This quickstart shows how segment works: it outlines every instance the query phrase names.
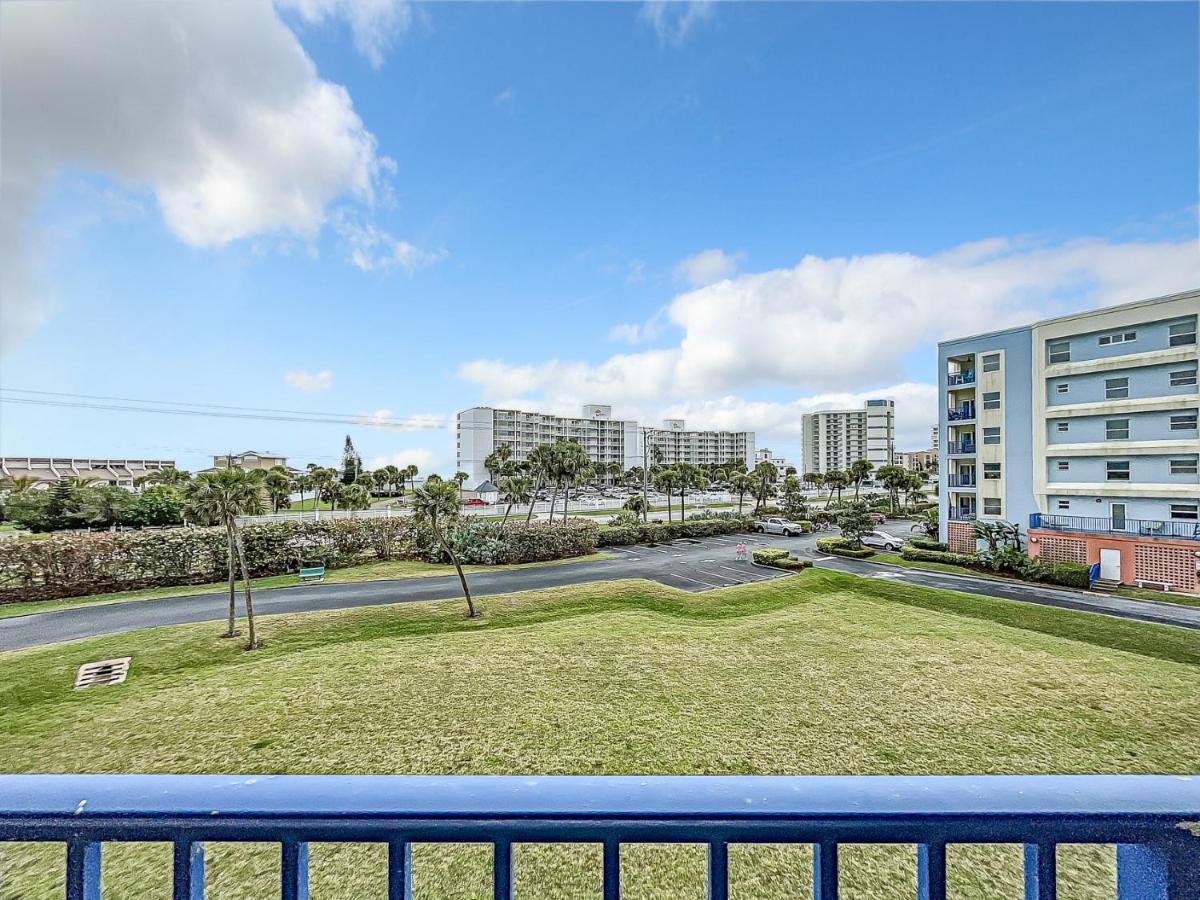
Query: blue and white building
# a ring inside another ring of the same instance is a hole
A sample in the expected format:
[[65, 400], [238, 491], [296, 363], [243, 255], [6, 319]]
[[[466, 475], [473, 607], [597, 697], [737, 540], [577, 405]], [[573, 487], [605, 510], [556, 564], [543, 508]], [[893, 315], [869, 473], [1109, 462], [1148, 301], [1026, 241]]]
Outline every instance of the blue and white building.
[[939, 375], [943, 382], [939, 413], [941, 536], [955, 551], [975, 550], [974, 521], [1003, 520], [1027, 526], [1030, 556], [1100, 565], [1100, 578], [1196, 592], [1200, 541], [1200, 498], [1197, 366], [1197, 320], [1200, 313], [1200, 291], [1191, 291], [1039, 322], [939, 344]]

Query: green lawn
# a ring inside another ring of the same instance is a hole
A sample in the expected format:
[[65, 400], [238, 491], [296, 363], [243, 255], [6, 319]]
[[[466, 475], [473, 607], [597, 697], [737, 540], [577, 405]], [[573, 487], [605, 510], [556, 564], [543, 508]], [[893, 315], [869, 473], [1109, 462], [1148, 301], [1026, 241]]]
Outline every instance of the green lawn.
[[[24, 603], [0, 604], [0, 619], [85, 605], [154, 599], [178, 596], [225, 592], [229, 589], [227, 581], [191, 586], [173, 586]], [[338, 583], [415, 578], [455, 574], [453, 566], [409, 560], [392, 560], [326, 571], [325, 583]], [[463, 568], [468, 573], [597, 561], [614, 558], [610, 553], [595, 553], [588, 555], [551, 561], [509, 566], [467, 565]], [[293, 587], [301, 585], [296, 574], [257, 578], [251, 583], [254, 589]], [[240, 579], [234, 583], [240, 592], [243, 583]]]
[[[1200, 633], [811, 570], [794, 577], [695, 595], [644, 582], [616, 582], [483, 599], [484, 619], [464, 620], [460, 600], [263, 619], [264, 648], [250, 655], [216, 637], [220, 623], [161, 629], [0, 655], [0, 771], [299, 773], [1028, 773], [1200, 771]], [[596, 897], [599, 892], [599, 847], [521, 846], [517, 852], [518, 895], [557, 898]], [[695, 847], [635, 847], [623, 851], [625, 895], [640, 898], [703, 897], [703, 851]], [[779, 898], [811, 895], [805, 847], [738, 847], [731, 856], [734, 897]], [[858, 900], [911, 900], [916, 860], [912, 847], [848, 847], [843, 856], [842, 897]], [[417, 897], [488, 897], [489, 851], [479, 846], [420, 845], [415, 851]], [[315, 898], [383, 898], [383, 855], [377, 847], [313, 845], [312, 879]], [[215, 845], [209, 847], [209, 896], [219, 900], [277, 895], [278, 847]], [[950, 890], [956, 898], [1020, 897], [1020, 847], [953, 847]], [[106, 849], [106, 895], [128, 900], [169, 895], [169, 847], [130, 844]], [[32, 900], [61, 896], [62, 848], [19, 845], [0, 855], [0, 881], [9, 896]], [[1114, 896], [1111, 850], [1067, 847], [1060, 851], [1060, 896], [1088, 900]], [[131, 654], [131, 679], [123, 686], [72, 692], [71, 679], [80, 662]]]

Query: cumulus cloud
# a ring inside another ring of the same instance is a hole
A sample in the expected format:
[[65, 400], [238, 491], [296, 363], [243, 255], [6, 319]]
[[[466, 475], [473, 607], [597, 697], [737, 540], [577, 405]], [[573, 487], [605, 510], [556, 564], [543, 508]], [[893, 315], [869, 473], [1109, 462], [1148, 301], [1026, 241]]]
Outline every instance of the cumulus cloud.
[[[720, 422], [752, 424], [754, 411], [795, 413], [791, 406], [763, 405], [740, 399], [737, 392], [767, 386], [795, 391], [800, 407], [839, 391], [844, 396], [893, 396], [898, 402], [898, 419], [910, 420], [900, 403], [920, 401], [904, 374], [906, 357], [943, 339], [1025, 323], [1050, 316], [1188, 289], [1200, 282], [1200, 253], [1194, 241], [1119, 243], [1094, 238], [1044, 246], [1005, 238], [962, 245], [927, 257], [900, 253], [838, 258], [805, 257], [795, 267], [745, 274], [678, 295], [667, 308], [667, 318], [684, 333], [677, 346], [614, 355], [598, 363], [555, 360], [534, 364], [515, 364], [499, 359], [474, 360], [459, 367], [460, 377], [478, 385], [487, 401], [564, 411], [601, 398], [630, 415], [651, 419], [674, 412], [691, 414], [698, 425]], [[930, 393], [907, 442], [923, 447], [933, 412]], [[636, 326], [623, 326], [613, 336], [625, 339], [641, 336]], [[782, 429], [786, 414], [770, 430]]]
[[609, 332], [609, 339], [613, 341], [635, 344], [651, 340], [661, 335], [667, 326], [668, 309], [664, 306], [643, 323], [621, 323], [613, 326]]
[[286, 385], [307, 394], [319, 393], [328, 390], [332, 383], [332, 374], [330, 370], [324, 370], [314, 373], [298, 370], [285, 373], [284, 380]]
[[695, 288], [703, 287], [733, 275], [744, 256], [742, 253], [728, 254], [718, 248], [710, 248], [679, 261], [674, 270], [675, 277]]
[[417, 270], [444, 260], [448, 255], [444, 249], [432, 250], [421, 249], [407, 241], [399, 239], [370, 222], [361, 221], [343, 211], [334, 219], [334, 227], [346, 248], [347, 258], [351, 263], [364, 272], [389, 270], [398, 267], [411, 274]]
[[372, 412], [360, 414], [356, 419], [358, 423], [371, 428], [382, 430], [407, 431], [422, 431], [442, 429], [447, 428], [447, 417], [437, 414], [418, 414], [398, 419], [391, 408], [381, 408]]
[[653, 29], [657, 36], [661, 46], [680, 47], [697, 28], [709, 22], [716, 11], [712, 0], [691, 0], [687, 2], [680, 0], [667, 0], [667, 2], [645, 2], [639, 12], [639, 20]]
[[[168, 229], [183, 242], [196, 247], [216, 247], [253, 235], [290, 234], [312, 240], [324, 222], [326, 205], [346, 194], [368, 204], [374, 199], [379, 175], [391, 162], [378, 155], [375, 137], [365, 128], [344, 88], [319, 78], [314, 65], [269, 1], [232, 3], [106, 3], [74, 2], [4, 4], [0, 43], [0, 127], [4, 135], [4, 164], [0, 179], [0, 293], [3, 297], [3, 335], [6, 347], [18, 342], [46, 317], [47, 298], [28, 262], [37, 255], [31, 220], [41, 195], [62, 169], [73, 168], [99, 173], [127, 188], [150, 189]], [[372, 4], [327, 4], [313, 2], [304, 8], [357, 15]]]
[[307, 24], [323, 24], [330, 19], [344, 19], [349, 25], [356, 49], [376, 69], [382, 65], [386, 52], [400, 34], [408, 30], [414, 19], [413, 7], [405, 0], [277, 0], [279, 7], [295, 10]]

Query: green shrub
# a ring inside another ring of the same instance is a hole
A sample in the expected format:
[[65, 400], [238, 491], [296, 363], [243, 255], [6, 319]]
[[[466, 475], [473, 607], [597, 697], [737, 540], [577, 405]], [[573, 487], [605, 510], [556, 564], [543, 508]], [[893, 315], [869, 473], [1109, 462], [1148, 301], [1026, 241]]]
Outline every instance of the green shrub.
[[758, 564], [769, 565], [791, 556], [790, 551], [780, 548], [761, 548], [753, 550], [752, 555], [753, 561]]
[[934, 562], [962, 566], [972, 566], [977, 564], [979, 559], [974, 555], [926, 549], [916, 545], [915, 541], [904, 546], [901, 550], [901, 555], [905, 560]]
[[831, 552], [836, 548], [853, 548], [852, 544], [848, 539], [837, 536], [817, 538], [816, 547], [823, 552]]
[[926, 550], [944, 552], [948, 551], [947, 545], [935, 539], [921, 536], [910, 538], [908, 545], [919, 549]]
[[751, 517], [726, 516], [689, 519], [683, 522], [654, 522], [631, 525], [603, 526], [599, 529], [596, 546], [624, 546], [641, 543], [656, 543], [667, 542], [680, 538], [701, 538], [747, 531], [752, 523]]
[[1089, 588], [1089, 567], [1083, 564], [1068, 562], [1057, 562], [1042, 565], [1037, 576], [1038, 581], [1075, 588], [1084, 589]]
[[802, 560], [790, 557], [778, 560], [771, 564], [775, 567], [798, 571], [812, 567], [813, 564], [811, 560]]
[[805, 520], [801, 520], [796, 523], [800, 526], [803, 533], [811, 533], [813, 529], [813, 521]]
[[868, 547], [857, 548], [849, 547], [837, 547], [829, 551], [831, 554], [839, 556], [862, 559], [871, 557], [875, 554], [874, 550]]

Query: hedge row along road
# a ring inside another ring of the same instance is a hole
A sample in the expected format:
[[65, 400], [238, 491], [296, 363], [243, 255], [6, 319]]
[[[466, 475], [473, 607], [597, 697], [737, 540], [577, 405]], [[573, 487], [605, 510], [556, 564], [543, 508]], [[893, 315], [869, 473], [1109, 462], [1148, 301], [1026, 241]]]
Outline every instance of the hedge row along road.
[[[790, 573], [736, 561], [735, 547], [742, 540], [752, 549], [764, 546], [784, 547], [822, 567], [873, 579], [891, 579], [905, 583], [1200, 630], [1200, 608], [1098, 595], [1032, 585], [881, 565], [866, 561], [824, 556], [815, 550], [815, 536], [732, 535], [674, 542], [653, 547], [642, 545], [606, 548], [616, 559], [557, 566], [482, 573], [469, 576], [473, 592], [482, 596], [608, 580], [643, 578], [688, 591], [700, 591], [786, 576]], [[221, 593], [92, 605], [0, 620], [0, 651], [163, 626], [223, 619], [228, 599]], [[455, 575], [404, 580], [302, 586], [255, 591], [255, 610], [261, 615], [347, 608], [458, 597], [461, 593]]]

